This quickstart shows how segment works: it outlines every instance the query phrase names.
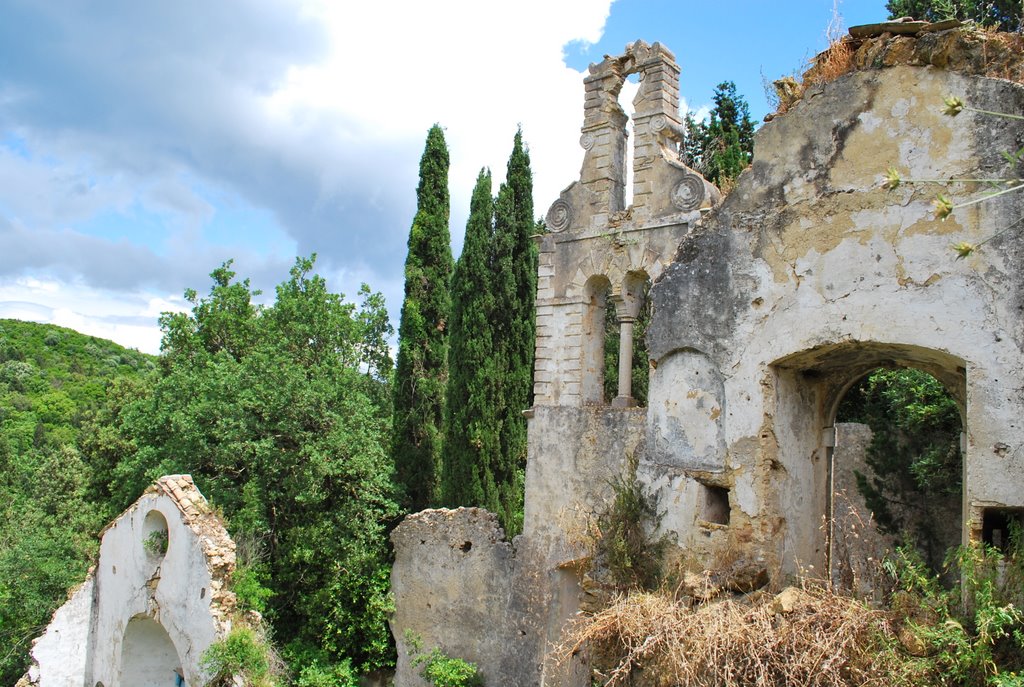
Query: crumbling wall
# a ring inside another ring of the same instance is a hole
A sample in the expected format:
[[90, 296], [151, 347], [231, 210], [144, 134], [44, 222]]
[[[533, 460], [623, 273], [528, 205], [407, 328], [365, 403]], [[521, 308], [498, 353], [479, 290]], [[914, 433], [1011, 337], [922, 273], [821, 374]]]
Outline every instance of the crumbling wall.
[[[1021, 505], [1024, 470], [1019, 387], [1021, 364], [1021, 244], [1017, 231], [1001, 235], [964, 260], [957, 260], [949, 244], [983, 242], [1018, 220], [1024, 210], [1019, 197], [1002, 197], [959, 211], [940, 222], [931, 201], [937, 188], [903, 187], [892, 193], [881, 188], [887, 166], [898, 168], [905, 178], [975, 177], [1009, 173], [999, 153], [1020, 148], [1020, 126], [978, 114], [944, 117], [942, 96], [955, 93], [982, 110], [1024, 111], [1024, 90], [1017, 84], [931, 68], [900, 65], [884, 70], [855, 71], [813, 89], [786, 114], [763, 126], [756, 135], [756, 159], [729, 197], [681, 242], [677, 259], [652, 290], [655, 312], [649, 331], [650, 353], [657, 364], [680, 349], [700, 351], [724, 378], [724, 445], [721, 481], [730, 491], [732, 539], [763, 551], [777, 573], [793, 573], [802, 565], [823, 569], [826, 553], [820, 522], [828, 507], [828, 434], [841, 393], [855, 378], [882, 364], [922, 368], [942, 381], [961, 405], [966, 421], [964, 538], [977, 530], [985, 504]], [[682, 530], [680, 540], [699, 550], [701, 539]], [[652, 406], [674, 397], [651, 394]], [[997, 453], [997, 444], [1015, 448]]]
[[527, 654], [522, 648], [526, 634], [516, 627], [513, 588], [516, 563], [511, 544], [506, 541], [495, 515], [479, 508], [426, 510], [408, 517], [390, 535], [396, 552], [392, 572], [392, 588], [397, 608], [389, 621], [399, 649], [395, 687], [424, 687], [429, 684], [419, 676], [420, 668], [412, 666], [413, 655], [439, 649], [449, 655], [478, 664], [488, 685], [528, 684], [527, 672], [517, 659]]
[[162, 477], [102, 532], [99, 558], [84, 584], [73, 593], [69, 601], [56, 612], [45, 633], [35, 641], [31, 652], [33, 663], [23, 683], [43, 687], [153, 684], [148, 676], [162, 671], [173, 682], [172, 670], [182, 676], [186, 685], [202, 686], [208, 678], [200, 668], [202, 652], [228, 631], [235, 597], [226, 587], [235, 561], [234, 544], [188, 474]]
[[876, 592], [875, 585], [879, 569], [878, 564], [897, 542], [893, 538], [880, 532], [872, 514], [857, 486], [857, 474], [871, 475], [867, 458], [873, 435], [870, 427], [864, 424], [843, 422], [835, 424], [835, 446], [833, 456], [832, 485], [829, 530], [831, 541], [829, 564], [829, 577], [838, 588], [851, 590], [866, 599]]

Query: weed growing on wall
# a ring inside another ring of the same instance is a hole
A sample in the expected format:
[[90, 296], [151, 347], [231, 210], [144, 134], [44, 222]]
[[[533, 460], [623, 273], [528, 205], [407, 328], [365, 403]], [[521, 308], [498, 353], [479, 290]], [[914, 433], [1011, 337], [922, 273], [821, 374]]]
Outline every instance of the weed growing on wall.
[[459, 658], [452, 658], [435, 646], [430, 652], [423, 652], [421, 638], [409, 630], [405, 630], [404, 637], [410, 648], [411, 663], [414, 668], [420, 667], [420, 674], [427, 682], [435, 687], [483, 687], [484, 683], [479, 673], [476, 665]]
[[201, 668], [212, 676], [207, 687], [228, 687], [238, 684], [236, 678], [240, 678], [246, 687], [277, 687], [282, 684], [283, 666], [262, 628], [254, 628], [238, 623], [227, 636], [211, 645], [204, 653], [201, 660]]
[[[1018, 174], [1024, 164], [1024, 147], [1016, 151], [1003, 151], [1002, 155], [1008, 165], [1008, 173], [1001, 177], [961, 178], [946, 179], [906, 178], [896, 167], [890, 167], [886, 172], [883, 188], [892, 191], [903, 185], [939, 185], [946, 191], [937, 193], [933, 201], [936, 219], [944, 220], [956, 210], [969, 207], [1005, 195], [1024, 190], [1024, 180]], [[965, 111], [1012, 120], [1024, 120], [1024, 115], [986, 110], [968, 106], [961, 97], [949, 95], [944, 98], [943, 114], [953, 118]], [[964, 241], [951, 244], [950, 248], [956, 253], [957, 259], [966, 258], [987, 243], [1024, 222], [1023, 217], [976, 243]], [[956, 201], [948, 195], [952, 186], [965, 185], [983, 186], [988, 189], [966, 200]]]
[[657, 508], [657, 499], [640, 484], [636, 477], [637, 457], [627, 455], [627, 468], [624, 474], [611, 482], [613, 497], [607, 509], [598, 515], [595, 559], [598, 566], [607, 570], [614, 584], [621, 587], [651, 589], [657, 587], [660, 581], [662, 560], [668, 541], [665, 537], [657, 537], [655, 533], [661, 518]]
[[168, 533], [163, 530], [157, 530], [150, 533], [145, 539], [143, 543], [144, 550], [149, 554], [156, 556], [161, 556], [166, 554], [168, 546]]
[[988, 545], [960, 548], [951, 553], [947, 563], [959, 574], [961, 584], [949, 590], [942, 586], [937, 575], [931, 572], [917, 551], [900, 547], [882, 566], [899, 585], [890, 605], [903, 619], [904, 629], [912, 644], [919, 646], [931, 671], [938, 676], [941, 684], [980, 687], [984, 685], [1023, 685], [1024, 681], [1024, 550], [1019, 528], [1014, 528], [1006, 553]]

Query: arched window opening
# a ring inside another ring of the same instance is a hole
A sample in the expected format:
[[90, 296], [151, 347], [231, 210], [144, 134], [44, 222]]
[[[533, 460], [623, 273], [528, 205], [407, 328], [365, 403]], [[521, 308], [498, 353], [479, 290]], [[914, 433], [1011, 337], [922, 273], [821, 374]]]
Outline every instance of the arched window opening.
[[961, 453], [962, 418], [958, 403], [940, 381], [926, 372], [910, 367], [873, 369], [849, 388], [836, 408], [835, 444], [830, 465], [831, 561], [833, 576], [842, 568], [844, 556], [860, 557], [871, 552], [847, 550], [853, 547], [868, 547], [912, 541], [932, 570], [941, 571], [947, 551], [961, 543], [963, 459]]
[[159, 564], [166, 555], [169, 545], [168, 523], [164, 515], [158, 510], [154, 510], [148, 512], [143, 520], [142, 547], [149, 563], [155, 565]]
[[605, 276], [595, 276], [588, 280], [585, 287], [586, 303], [583, 320], [581, 392], [584, 404], [594, 405], [604, 402], [605, 368], [605, 330], [606, 308], [609, 302], [610, 282]]
[[620, 407], [647, 406], [649, 376], [649, 359], [646, 342], [646, 331], [651, 315], [651, 305], [648, 297], [651, 281], [645, 273], [637, 272], [627, 275], [620, 297], [608, 299], [604, 314], [604, 401]]

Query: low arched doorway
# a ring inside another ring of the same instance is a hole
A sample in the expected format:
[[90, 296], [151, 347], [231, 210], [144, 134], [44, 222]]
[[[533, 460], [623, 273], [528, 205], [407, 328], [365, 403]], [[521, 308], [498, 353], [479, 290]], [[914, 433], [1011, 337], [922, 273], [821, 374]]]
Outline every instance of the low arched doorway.
[[147, 616], [136, 616], [129, 621], [122, 644], [121, 659], [121, 684], [133, 687], [180, 687], [187, 684], [183, 678], [180, 658], [166, 630], [155, 620]]
[[[875, 560], [892, 546], [911, 543], [934, 572], [941, 572], [948, 551], [962, 543], [963, 464], [962, 449], [963, 426], [960, 406], [939, 380], [923, 370], [908, 368], [876, 368], [855, 382], [839, 401], [835, 417], [835, 442], [830, 469], [832, 497], [830, 512], [830, 567], [834, 580], [856, 572], [855, 564], [873, 556]], [[848, 587], [851, 580], [841, 580]]]

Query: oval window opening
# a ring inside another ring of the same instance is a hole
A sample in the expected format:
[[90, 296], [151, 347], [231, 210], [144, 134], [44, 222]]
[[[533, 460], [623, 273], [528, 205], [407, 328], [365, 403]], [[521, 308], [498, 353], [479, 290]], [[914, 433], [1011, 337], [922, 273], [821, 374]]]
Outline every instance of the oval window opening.
[[143, 523], [143, 532], [142, 545], [148, 560], [152, 562], [158, 562], [162, 560], [167, 552], [169, 544], [168, 526], [167, 521], [163, 514], [157, 510], [151, 510], [146, 516]]

